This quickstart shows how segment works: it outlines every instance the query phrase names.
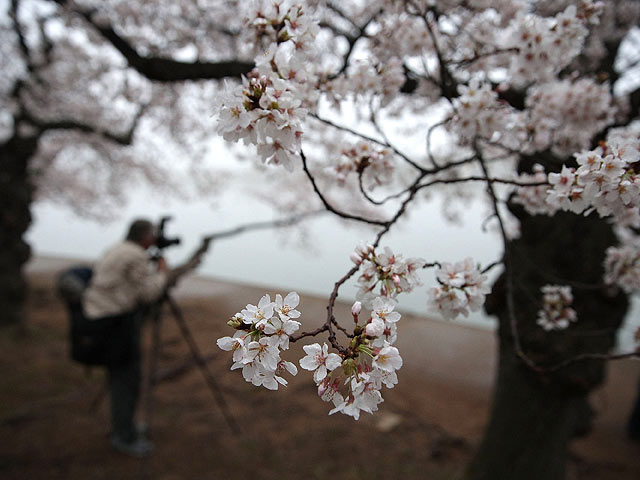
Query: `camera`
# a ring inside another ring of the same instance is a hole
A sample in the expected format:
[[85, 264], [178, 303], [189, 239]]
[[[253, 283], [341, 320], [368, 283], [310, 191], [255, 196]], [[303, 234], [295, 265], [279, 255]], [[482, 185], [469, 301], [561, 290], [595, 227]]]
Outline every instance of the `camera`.
[[161, 250], [168, 247], [181, 244], [181, 239], [178, 237], [167, 237], [164, 231], [166, 222], [171, 220], [171, 216], [165, 216], [161, 218], [161, 219], [156, 232], [156, 237], [154, 245], [155, 245], [157, 249]]

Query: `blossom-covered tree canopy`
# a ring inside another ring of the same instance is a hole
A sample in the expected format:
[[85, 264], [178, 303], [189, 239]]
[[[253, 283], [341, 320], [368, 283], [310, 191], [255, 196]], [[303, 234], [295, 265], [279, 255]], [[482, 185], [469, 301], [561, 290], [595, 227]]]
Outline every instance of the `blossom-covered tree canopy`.
[[[531, 215], [553, 215], [561, 210], [607, 218], [618, 227], [623, 245], [609, 248], [604, 283], [633, 292], [640, 251], [632, 231], [640, 227], [640, 151], [638, 111], [638, 72], [634, 68], [640, 6], [635, 2], [574, 2], [389, 0], [372, 2], [260, 2], [248, 13], [247, 28], [257, 49], [254, 68], [237, 84], [227, 84], [217, 107], [217, 130], [227, 141], [247, 144], [262, 162], [283, 170], [280, 175], [302, 183], [305, 175], [314, 195], [328, 210], [343, 218], [378, 227], [375, 241], [358, 246], [351, 256], [355, 266], [335, 284], [325, 325], [317, 331], [291, 336], [292, 341], [326, 332], [336, 354], [327, 353], [327, 344], [308, 346], [301, 367], [314, 370], [319, 395], [338, 411], [358, 418], [360, 411], [376, 411], [382, 386], [394, 387], [402, 361], [394, 344], [399, 314], [394, 310], [401, 294], [419, 286], [421, 269], [436, 268], [436, 285], [428, 289], [425, 304], [449, 320], [481, 308], [490, 289], [486, 272], [497, 265], [504, 266], [508, 289], [512, 289], [509, 241], [518, 236], [518, 222], [506, 205], [519, 203]], [[497, 230], [505, 246], [503, 257], [482, 269], [470, 257], [455, 263], [406, 258], [379, 243], [411, 204], [424, 200], [432, 190], [451, 197], [473, 194], [489, 208], [487, 225]], [[229, 323], [237, 330], [233, 368], [242, 368], [247, 382], [277, 388], [277, 382], [264, 383], [264, 375], [279, 379], [268, 345], [279, 344], [257, 323], [246, 324], [242, 313]], [[538, 293], [538, 326], [546, 331], [568, 328], [577, 318], [570, 286], [546, 285]], [[357, 274], [360, 288], [353, 315], [355, 326], [348, 327], [333, 316], [332, 309], [340, 286]], [[520, 349], [519, 353], [533, 369], [542, 369]], [[347, 337], [346, 346], [337, 339], [339, 329]], [[265, 358], [248, 348], [248, 339]], [[364, 305], [371, 314], [360, 314]]]
[[135, 2], [4, 0], [0, 3], [0, 61], [3, 74], [0, 80], [0, 142], [9, 142], [14, 138], [37, 139], [37, 150], [29, 161], [29, 171], [37, 187], [36, 196], [64, 203], [79, 213], [102, 217], [114, 215], [114, 208], [123, 204], [134, 182], [143, 180], [168, 192], [202, 194], [218, 191], [223, 186], [204, 165], [210, 155], [212, 101], [218, 90], [218, 79], [247, 73], [253, 65], [242, 38], [242, 15], [237, 14], [238, 5], [227, 2]]

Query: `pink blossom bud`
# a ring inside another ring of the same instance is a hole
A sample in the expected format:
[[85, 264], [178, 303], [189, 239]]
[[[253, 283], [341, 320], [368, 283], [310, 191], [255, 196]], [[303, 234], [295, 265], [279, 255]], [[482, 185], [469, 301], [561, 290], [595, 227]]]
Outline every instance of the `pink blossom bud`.
[[374, 249], [373, 245], [362, 243], [361, 241], [356, 248], [356, 252], [362, 257], [366, 257], [371, 253], [373, 253]]
[[352, 309], [352, 315], [355, 317], [357, 317], [361, 311], [362, 307], [362, 303], [359, 301], [357, 301], [353, 304]]
[[351, 261], [357, 265], [361, 264], [363, 259], [362, 258], [357, 252], [352, 252], [350, 255], [350, 257]]

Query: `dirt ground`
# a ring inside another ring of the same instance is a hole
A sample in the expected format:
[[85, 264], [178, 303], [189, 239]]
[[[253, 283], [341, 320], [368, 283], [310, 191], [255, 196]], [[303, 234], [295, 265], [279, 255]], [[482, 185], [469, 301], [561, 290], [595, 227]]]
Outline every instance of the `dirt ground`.
[[[62, 306], [55, 297], [50, 273], [33, 276], [26, 328], [0, 330], [0, 364], [3, 378], [0, 387], [0, 478], [7, 480], [56, 479], [279, 479], [455, 479], [463, 470], [481, 436], [489, 405], [492, 334], [458, 330], [451, 337], [472, 343], [479, 352], [471, 352], [469, 366], [452, 363], [444, 351], [426, 360], [422, 348], [402, 349], [406, 364], [399, 373], [400, 383], [395, 389], [383, 391], [385, 400], [376, 416], [364, 414], [358, 422], [343, 415], [328, 416], [329, 405], [319, 400], [309, 373], [302, 371], [277, 393], [246, 384], [238, 371], [229, 371], [231, 357], [214, 346], [217, 337], [229, 334], [225, 321], [248, 302], [256, 302], [263, 293], [262, 289], [209, 283], [210, 293], [205, 297], [178, 292], [179, 303], [202, 351], [211, 358], [209, 365], [243, 434], [235, 435], [228, 427], [197, 367], [154, 387], [150, 434], [156, 447], [151, 457], [142, 462], [112, 451], [108, 443], [108, 401], [103, 395], [104, 376], [100, 368], [89, 371], [70, 361], [67, 350], [67, 320]], [[640, 478], [640, 446], [625, 442], [621, 422], [631, 397], [631, 387], [622, 395], [600, 392], [593, 397], [603, 419], [588, 438], [575, 443], [569, 463], [570, 479], [591, 480], [628, 480]], [[161, 372], [188, 361], [188, 349], [171, 316], [163, 319]], [[638, 377], [638, 361], [616, 369], [617, 381]], [[404, 328], [405, 337], [417, 338], [425, 329], [422, 323], [408, 319]], [[303, 311], [303, 317], [321, 318], [323, 303], [317, 300]], [[429, 330], [436, 343], [450, 326], [442, 324]], [[422, 361], [434, 366], [430, 374], [425, 374]], [[145, 329], [145, 352], [149, 347], [149, 328]], [[290, 357], [301, 358], [295, 344]], [[205, 293], [192, 286], [191, 293]]]

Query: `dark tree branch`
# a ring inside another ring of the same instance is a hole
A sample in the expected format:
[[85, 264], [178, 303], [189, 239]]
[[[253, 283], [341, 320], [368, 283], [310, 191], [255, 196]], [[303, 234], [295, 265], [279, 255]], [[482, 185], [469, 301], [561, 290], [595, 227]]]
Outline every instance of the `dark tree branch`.
[[514, 295], [513, 268], [512, 255], [509, 238], [507, 234], [505, 225], [499, 210], [497, 195], [491, 182], [488, 169], [482, 157], [477, 145], [474, 145], [477, 158], [487, 182], [487, 190], [493, 206], [495, 217], [497, 218], [504, 248], [503, 261], [505, 270], [506, 284], [506, 298], [511, 334], [513, 338], [515, 352], [519, 359], [528, 367], [535, 371], [540, 371], [540, 367], [523, 351], [515, 312]]
[[172, 271], [172, 277], [175, 281], [181, 276], [196, 268], [200, 263], [202, 259], [209, 249], [212, 241], [235, 236], [250, 231], [256, 230], [287, 227], [306, 219], [318, 216], [327, 212], [324, 210], [316, 210], [276, 220], [250, 223], [239, 226], [231, 229], [213, 233], [203, 237], [199, 246], [185, 263]]
[[[434, 46], [439, 64], [440, 82], [440, 87], [442, 95], [450, 101], [459, 96], [457, 90], [457, 83], [449, 70], [448, 65], [440, 48], [437, 38], [429, 20], [426, 15], [422, 15], [421, 17], [426, 26]], [[437, 22], [438, 14], [434, 7], [430, 10]]]
[[218, 79], [230, 77], [238, 77], [251, 71], [254, 67], [254, 63], [237, 60], [233, 60], [217, 62], [205, 62], [201, 61], [189, 62], [182, 62], [167, 58], [141, 56], [130, 43], [116, 32], [111, 25], [100, 25], [93, 20], [93, 11], [73, 10], [80, 15], [100, 33], [102, 37], [121, 53], [126, 60], [129, 66], [148, 79], [161, 82], [176, 82], [190, 80], [197, 80]]
[[388, 222], [371, 219], [357, 215], [354, 215], [338, 210], [330, 204], [320, 190], [313, 176], [308, 169], [306, 157], [302, 151], [301, 155], [304, 171], [311, 182], [314, 190], [327, 210], [336, 215], [343, 218], [357, 221], [373, 225], [385, 226]]
[[36, 127], [42, 133], [53, 130], [75, 130], [79, 132], [98, 135], [108, 140], [121, 145], [127, 146], [132, 144], [134, 135], [139, 121], [146, 110], [146, 105], [143, 105], [139, 110], [129, 130], [120, 134], [97, 128], [97, 127], [71, 119], [62, 119], [50, 121], [44, 121], [36, 117], [25, 111], [23, 113], [23, 118]]
[[35, 67], [32, 61], [30, 51], [26, 43], [25, 37], [24, 35], [18, 19], [19, 0], [12, 0], [9, 10], [9, 16], [12, 22], [15, 33], [16, 33], [21, 54], [25, 62], [29, 73], [33, 74], [35, 70]]
[[361, 25], [357, 25], [353, 20], [334, 4], [328, 2], [327, 7], [352, 25], [357, 34], [353, 35], [340, 30], [334, 26], [327, 23], [322, 23], [321, 26], [328, 28], [337, 34], [344, 37], [348, 43], [348, 49], [344, 56], [343, 64], [339, 71], [332, 75], [330, 78], [335, 78], [346, 71], [347, 68], [356, 43], [362, 38], [367, 36], [365, 32], [366, 28], [370, 25], [381, 12], [380, 10], [374, 14]]

